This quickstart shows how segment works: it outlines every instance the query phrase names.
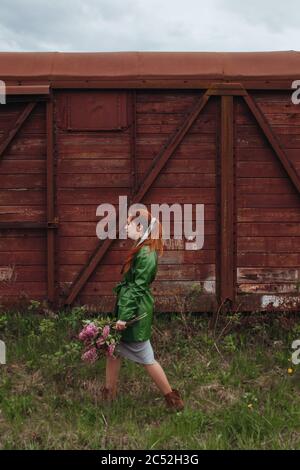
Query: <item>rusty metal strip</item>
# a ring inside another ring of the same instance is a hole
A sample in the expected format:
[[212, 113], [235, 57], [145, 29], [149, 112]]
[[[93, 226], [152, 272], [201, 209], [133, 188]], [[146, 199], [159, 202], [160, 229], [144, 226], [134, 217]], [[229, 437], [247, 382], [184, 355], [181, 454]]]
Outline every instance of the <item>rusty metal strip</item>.
[[209, 94], [215, 96], [219, 95], [223, 96], [227, 95], [231, 96], [235, 95], [238, 96], [242, 96], [247, 94], [247, 92], [241, 83], [236, 83], [232, 82], [224, 83], [220, 82], [222, 83], [215, 83], [210, 87]]
[[3, 155], [6, 149], [22, 126], [27, 118], [36, 106], [36, 102], [30, 102], [21, 113], [14, 124], [14, 125], [8, 132], [4, 140], [0, 146], [0, 160]]
[[243, 98], [251, 111], [264, 134], [284, 168], [293, 184], [298, 192], [300, 194], [300, 180], [299, 176], [293, 166], [290, 162], [278, 139], [278, 138], [272, 130], [269, 124], [263, 114], [258, 107], [255, 101], [252, 96], [247, 93]]
[[[144, 179], [140, 186], [140, 188], [132, 198], [129, 204], [140, 202], [149, 189], [161, 170], [175, 150], [182, 141], [188, 131], [209, 99], [209, 91], [207, 90], [195, 104], [185, 118], [180, 127], [176, 129], [175, 133], [171, 135], [168, 141], [158, 153]], [[109, 248], [113, 240], [108, 238], [102, 241], [90, 257], [88, 261], [79, 274], [71, 286], [69, 293], [65, 301], [65, 305], [70, 305], [74, 300], [101, 260]], [[117, 212], [117, 227], [118, 225], [119, 215]]]
[[220, 88], [218, 89], [212, 90], [212, 91], [211, 95], [218, 96], [241, 96], [245, 95], [245, 93], [240, 91], [241, 90], [234, 89], [236, 90], [224, 89]]
[[235, 296], [234, 273], [234, 202], [234, 167], [233, 114], [233, 96], [221, 96], [221, 132], [220, 191], [220, 257], [219, 261], [220, 265], [220, 276], [219, 283], [220, 301], [224, 302], [228, 300], [233, 301]]
[[8, 85], [10, 86], [6, 86], [5, 93], [6, 91], [6, 95], [49, 95], [50, 91], [50, 85], [20, 85], [12, 86]]
[[[53, 79], [51, 82], [52, 89], [90, 89], [88, 88], [97, 89], [139, 89], [143, 90], [147, 89], [172, 90], [170, 89], [203, 90], [207, 90], [211, 85], [211, 79], [207, 78], [205, 79], [197, 78], [193, 79], [185, 78], [180, 79], [174, 78], [158, 78], [122, 79], [113, 76], [98, 80], [94, 79], [82, 80], [61, 80]], [[250, 78], [244, 77], [240, 80], [246, 89], [261, 90], [291, 90], [291, 84], [293, 80], [297, 80], [297, 76], [291, 77], [284, 79], [275, 79], [271, 77], [258, 79], [254, 77]]]
[[53, 221], [57, 223], [59, 219], [55, 218], [54, 181], [54, 137], [53, 114], [53, 100], [46, 102], [46, 128], [47, 150], [47, 179], [46, 177], [47, 185], [47, 258], [47, 292], [49, 301], [54, 302], [55, 298], [55, 241], [56, 235], [52, 225]]

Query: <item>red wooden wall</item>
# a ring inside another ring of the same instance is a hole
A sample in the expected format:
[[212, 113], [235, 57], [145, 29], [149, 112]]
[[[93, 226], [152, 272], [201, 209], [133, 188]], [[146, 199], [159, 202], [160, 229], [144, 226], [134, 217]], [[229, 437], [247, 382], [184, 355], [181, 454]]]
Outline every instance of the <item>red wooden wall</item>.
[[[222, 301], [239, 310], [263, 310], [272, 306], [278, 309], [298, 309], [300, 304], [300, 199], [299, 195], [300, 159], [300, 107], [293, 105], [289, 90], [256, 90], [248, 93], [242, 86], [223, 87], [212, 84], [208, 90], [54, 90], [47, 99], [32, 98], [22, 101], [11, 101], [0, 107], [0, 246], [1, 302], [15, 303], [22, 294], [29, 299], [47, 299], [57, 305], [84, 303], [106, 311], [113, 307], [112, 287], [120, 280], [120, 268], [131, 242], [127, 240], [115, 240], [110, 244], [104, 243], [96, 237], [96, 206], [105, 202], [117, 205], [120, 194], [149, 205], [153, 203], [205, 204], [205, 239], [203, 249], [196, 251], [185, 250], [181, 240], [168, 240], [153, 287], [156, 309], [162, 311], [215, 311]], [[30, 111], [28, 107], [33, 101], [36, 106]]]

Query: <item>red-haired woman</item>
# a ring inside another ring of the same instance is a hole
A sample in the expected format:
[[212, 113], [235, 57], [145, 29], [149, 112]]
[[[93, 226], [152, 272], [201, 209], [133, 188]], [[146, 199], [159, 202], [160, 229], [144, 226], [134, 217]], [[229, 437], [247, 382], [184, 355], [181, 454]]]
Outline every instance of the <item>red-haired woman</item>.
[[[184, 404], [177, 389], [172, 389], [160, 364], [155, 360], [152, 346], [150, 340], [152, 331], [153, 309], [154, 301], [150, 287], [155, 278], [158, 265], [158, 256], [162, 255], [163, 251], [162, 228], [160, 223], [147, 209], [139, 209], [139, 219], [140, 223], [136, 223], [133, 215], [129, 215], [125, 229], [129, 238], [135, 242], [128, 255], [122, 268], [123, 280], [112, 289], [117, 295], [115, 311], [117, 318], [116, 328], [122, 332], [121, 341], [115, 349], [116, 357], [108, 356], [106, 364], [106, 384], [102, 389], [102, 396], [109, 400], [116, 399], [118, 378], [122, 356], [143, 365], [165, 398], [167, 407], [182, 411]], [[128, 327], [125, 322], [145, 312], [148, 314]]]

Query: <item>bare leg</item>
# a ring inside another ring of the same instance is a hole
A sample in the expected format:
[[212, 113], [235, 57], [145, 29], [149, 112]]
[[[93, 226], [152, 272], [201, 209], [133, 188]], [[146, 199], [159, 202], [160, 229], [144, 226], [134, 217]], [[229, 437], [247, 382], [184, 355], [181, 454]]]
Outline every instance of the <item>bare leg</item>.
[[113, 395], [115, 396], [117, 391], [117, 385], [120, 368], [121, 364], [121, 359], [123, 359], [119, 356], [115, 358], [110, 356], [109, 355], [106, 359], [106, 387], [112, 390]]
[[164, 395], [172, 391], [172, 389], [169, 383], [164, 371], [159, 363], [157, 361], [153, 364], [144, 364], [144, 366], [147, 371], [159, 389], [162, 393]]

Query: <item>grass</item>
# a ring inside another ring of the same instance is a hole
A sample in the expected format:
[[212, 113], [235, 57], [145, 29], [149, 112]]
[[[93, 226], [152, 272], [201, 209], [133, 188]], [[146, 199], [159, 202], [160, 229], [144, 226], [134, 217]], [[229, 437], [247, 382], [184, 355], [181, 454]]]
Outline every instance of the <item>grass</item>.
[[172, 386], [181, 390], [186, 406], [184, 411], [175, 413], [166, 410], [163, 398], [142, 366], [123, 359], [120, 377], [119, 398], [112, 404], [102, 403], [99, 391], [105, 376], [105, 359], [88, 366], [81, 362], [79, 345], [76, 339], [82, 319], [89, 317], [84, 307], [74, 307], [71, 311], [55, 313], [39, 309], [39, 304], [33, 302], [27, 312], [6, 312], [0, 313], [0, 338], [5, 341], [7, 349], [7, 364], [0, 367], [0, 449], [181, 449], [300, 449], [300, 370], [291, 363], [292, 341], [300, 338], [300, 319], [293, 315], [263, 314], [220, 316], [214, 332], [208, 328], [209, 315], [160, 314], [155, 317], [152, 340], [157, 359], [164, 368]]

